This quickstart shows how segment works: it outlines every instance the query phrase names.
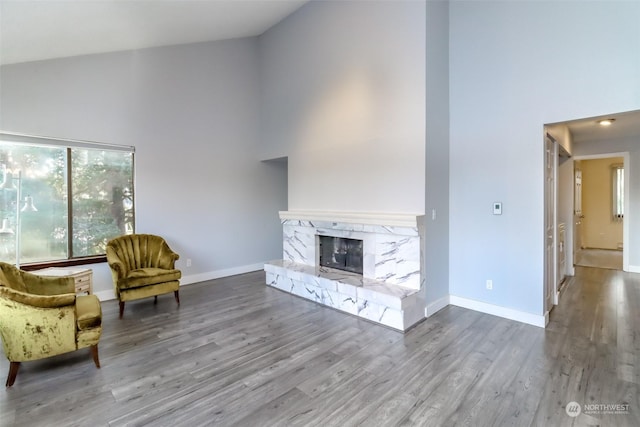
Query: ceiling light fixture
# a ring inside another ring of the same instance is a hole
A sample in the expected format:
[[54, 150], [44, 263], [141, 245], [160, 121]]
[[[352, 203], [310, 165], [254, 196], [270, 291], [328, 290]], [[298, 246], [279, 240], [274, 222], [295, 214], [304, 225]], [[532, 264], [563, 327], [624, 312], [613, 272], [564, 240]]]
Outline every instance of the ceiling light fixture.
[[613, 124], [613, 122], [617, 119], [611, 118], [607, 119], [600, 120], [599, 119], [598, 124], [602, 126], [609, 126]]

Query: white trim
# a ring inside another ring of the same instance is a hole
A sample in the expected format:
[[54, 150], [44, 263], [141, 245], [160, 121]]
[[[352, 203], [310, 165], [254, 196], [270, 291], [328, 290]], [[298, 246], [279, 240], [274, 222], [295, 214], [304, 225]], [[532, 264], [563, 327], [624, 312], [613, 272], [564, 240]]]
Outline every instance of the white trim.
[[30, 135], [19, 133], [3, 131], [0, 130], [0, 140], [11, 143], [16, 143], [40, 146], [72, 147], [77, 148], [84, 148], [116, 151], [135, 152], [135, 147], [133, 146], [120, 145], [100, 142], [58, 138], [34, 135]]
[[453, 295], [449, 295], [450, 304], [452, 305], [477, 311], [509, 319], [544, 328], [546, 324], [545, 315], [538, 315], [482, 302]]
[[264, 269], [264, 262], [236, 267], [193, 275], [183, 276], [181, 280], [181, 286], [197, 283], [205, 281], [247, 273]]
[[387, 226], [412, 227], [417, 227], [418, 217], [425, 215], [418, 213], [411, 214], [395, 213], [352, 212], [324, 211], [279, 211], [281, 221], [282, 220], [323, 221]]
[[544, 326], [542, 327], [546, 328], [547, 324], [548, 326], [549, 320], [549, 311], [547, 311], [546, 313], [545, 311], [544, 318]]
[[572, 158], [575, 160], [591, 160], [607, 158], [618, 157], [624, 157], [624, 156], [629, 154], [629, 152], [624, 152], [602, 153], [603, 154], [581, 155], [577, 155]]
[[448, 306], [450, 302], [450, 297], [447, 295], [429, 304], [425, 308], [425, 317], [429, 317], [433, 315], [442, 309]]
[[[183, 276], [180, 280], [180, 287], [185, 286], [210, 280], [242, 274], [255, 271], [264, 270], [264, 263], [258, 263], [219, 270], [199, 274]], [[93, 293], [98, 297], [100, 301], [114, 300], [116, 298], [114, 290], [108, 290], [104, 291], [100, 291]]]
[[94, 292], [94, 295], [96, 295], [100, 301], [105, 301], [112, 300], [116, 299], [114, 290], [110, 289], [112, 290], [109, 290]]
[[640, 273], [640, 266], [630, 265], [629, 264], [628, 269], [624, 270], [625, 271], [633, 273]]

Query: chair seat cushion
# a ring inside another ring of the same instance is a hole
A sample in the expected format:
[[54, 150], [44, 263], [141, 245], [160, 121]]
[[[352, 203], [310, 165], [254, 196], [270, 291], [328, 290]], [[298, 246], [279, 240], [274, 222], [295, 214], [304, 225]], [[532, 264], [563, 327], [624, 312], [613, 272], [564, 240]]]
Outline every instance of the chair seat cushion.
[[128, 289], [151, 285], [177, 280], [181, 278], [181, 271], [176, 269], [165, 269], [149, 267], [150, 268], [143, 268], [130, 271], [128, 275], [117, 282], [120, 289]]
[[77, 326], [79, 330], [84, 330], [100, 326], [102, 314], [101, 311], [101, 306], [97, 296], [93, 295], [76, 296], [76, 306]]

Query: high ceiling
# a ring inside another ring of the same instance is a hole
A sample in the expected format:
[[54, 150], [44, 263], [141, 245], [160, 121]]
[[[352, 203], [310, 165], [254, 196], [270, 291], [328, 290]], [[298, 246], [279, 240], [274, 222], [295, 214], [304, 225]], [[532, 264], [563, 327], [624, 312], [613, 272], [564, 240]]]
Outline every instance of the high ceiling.
[[65, 1], [49, 0], [0, 0], [0, 64], [7, 64], [89, 54], [253, 36], [261, 34], [303, 5], [309, 0], [69, 0]]

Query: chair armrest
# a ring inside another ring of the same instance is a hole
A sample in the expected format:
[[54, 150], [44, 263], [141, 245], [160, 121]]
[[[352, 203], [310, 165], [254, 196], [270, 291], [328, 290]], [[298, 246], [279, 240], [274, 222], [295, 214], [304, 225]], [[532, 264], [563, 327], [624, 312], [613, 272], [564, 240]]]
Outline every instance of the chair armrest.
[[116, 260], [110, 259], [112, 260], [108, 260], [108, 264], [112, 271], [116, 273], [117, 278], [122, 278], [126, 277], [127, 272], [127, 268], [125, 267], [124, 263], [118, 260]]
[[76, 313], [78, 330], [85, 330], [101, 326], [102, 312], [100, 302], [96, 295], [81, 295], [76, 298]]
[[180, 256], [168, 247], [168, 245], [164, 244], [161, 250], [160, 255], [158, 261], [158, 268], [173, 269], [175, 268], [175, 261], [179, 259]]

